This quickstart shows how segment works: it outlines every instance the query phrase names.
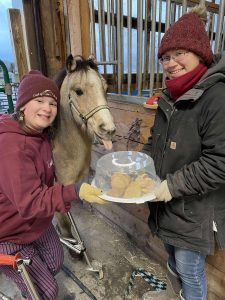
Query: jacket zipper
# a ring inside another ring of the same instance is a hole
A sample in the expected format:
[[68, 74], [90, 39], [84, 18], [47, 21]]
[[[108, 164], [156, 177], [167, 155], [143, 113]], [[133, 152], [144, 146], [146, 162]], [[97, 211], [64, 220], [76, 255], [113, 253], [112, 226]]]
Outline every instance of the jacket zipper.
[[163, 151], [162, 155], [161, 160], [159, 171], [159, 174], [161, 178], [161, 172], [163, 159], [165, 152], [165, 151], [167, 144], [167, 137], [170, 123], [171, 119], [172, 116], [175, 110], [175, 107], [173, 107], [173, 110], [171, 112], [170, 119], [169, 119], [166, 131], [166, 135], [164, 145]]

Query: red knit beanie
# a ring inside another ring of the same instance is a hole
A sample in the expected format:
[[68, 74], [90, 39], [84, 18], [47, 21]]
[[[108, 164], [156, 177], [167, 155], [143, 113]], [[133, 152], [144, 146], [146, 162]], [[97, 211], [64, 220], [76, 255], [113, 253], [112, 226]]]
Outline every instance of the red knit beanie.
[[200, 57], [203, 61], [203, 63], [209, 66], [213, 60], [213, 54], [211, 49], [210, 42], [205, 29], [203, 21], [200, 17], [202, 17], [195, 11], [191, 12], [185, 14], [167, 30], [165, 34], [162, 39], [159, 49], [158, 54], [158, 58], [161, 58], [164, 53], [168, 51], [178, 49], [182, 49], [190, 51], [194, 53]]
[[59, 90], [58, 88], [54, 82], [54, 81], [47, 77], [43, 75], [40, 71], [36, 70], [32, 70], [23, 76], [20, 84], [18, 90], [18, 94], [16, 104], [16, 109], [17, 111], [28, 102], [32, 99], [39, 97], [46, 96], [51, 97], [56, 100], [59, 108], [60, 94]]

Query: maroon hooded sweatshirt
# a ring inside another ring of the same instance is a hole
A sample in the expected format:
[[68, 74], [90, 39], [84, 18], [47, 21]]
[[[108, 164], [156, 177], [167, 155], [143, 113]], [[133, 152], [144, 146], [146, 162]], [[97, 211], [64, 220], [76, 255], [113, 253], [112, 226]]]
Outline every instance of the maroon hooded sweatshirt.
[[18, 244], [24, 244], [33, 242], [41, 236], [48, 228], [53, 218], [55, 211], [65, 213], [70, 209], [72, 201], [78, 198], [73, 185], [64, 186], [59, 183], [53, 184], [55, 175], [51, 148], [47, 136], [43, 134], [32, 135], [25, 132], [20, 126], [17, 121], [13, 120], [10, 115], [0, 117], [0, 242], [10, 242]]

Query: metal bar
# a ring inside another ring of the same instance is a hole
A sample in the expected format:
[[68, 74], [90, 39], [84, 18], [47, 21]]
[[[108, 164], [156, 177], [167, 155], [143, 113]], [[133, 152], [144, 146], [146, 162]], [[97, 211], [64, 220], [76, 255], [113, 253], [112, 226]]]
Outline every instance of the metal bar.
[[128, 95], [131, 95], [132, 70], [132, 23], [131, 25], [132, 19], [132, 0], [128, 0], [127, 14], [128, 38], [128, 80], [127, 85]]
[[178, 16], [178, 20], [181, 16], [181, 5], [178, 5], [178, 15], [177, 13]]
[[222, 41], [221, 52], [223, 52], [225, 47], [225, 22], [224, 20], [223, 29], [223, 36]]
[[[105, 38], [106, 40], [105, 33], [105, 14], [104, 1], [101, 1], [102, 10], [101, 8], [102, 14], [102, 20], [101, 18], [102, 24], [102, 45], [103, 55], [103, 59], [101, 60], [106, 61], [106, 43]], [[104, 74], [108, 73], [107, 72], [107, 69], [105, 64], [104, 66]]]
[[[111, 0], [111, 5], [112, 23], [112, 58], [113, 60], [117, 60], [117, 50], [116, 52], [117, 45], [116, 34], [115, 19], [114, 15], [115, 15], [114, 11], [115, 7], [114, 2], [115, 1], [117, 0]], [[118, 80], [116, 76], [116, 72], [118, 69], [118, 65], [117, 66], [113, 65], [113, 82], [114, 90], [118, 89], [118, 85], [117, 87]], [[118, 62], [116, 63], [118, 64]]]
[[167, 0], [166, 3], [166, 26], [165, 31], [169, 29], [168, 28], [170, 27], [171, 20], [170, 18], [171, 8], [171, 0]]
[[114, 0], [111, 0], [111, 7], [112, 23], [112, 55], [111, 60], [116, 59], [117, 56], [116, 55], [115, 49], [117, 44], [115, 30], [116, 30], [115, 26], [114, 9]]
[[187, 12], [187, 0], [183, 0], [182, 3], [182, 15]]
[[120, 32], [121, 40], [121, 87], [123, 90], [123, 86], [124, 70], [124, 33], [123, 20], [124, 16], [123, 9], [123, 0], [120, 0], [120, 12], [121, 10], [120, 19], [120, 28], [121, 34]]
[[171, 17], [170, 15], [171, 20], [171, 24], [173, 24], [175, 22], [176, 14], [176, 4], [175, 3], [171, 3]]
[[[78, 229], [70, 212], [68, 212], [67, 215], [69, 218], [75, 232], [78, 240], [78, 242], [82, 244], [84, 242], [81, 239]], [[83, 253], [86, 261], [89, 266], [89, 267], [93, 269], [93, 267], [87, 255], [86, 251], [83, 252]]]
[[[158, 39], [157, 43], [159, 44], [157, 46], [158, 50], [160, 45], [161, 39], [161, 29], [162, 13], [162, 0], [160, 0], [159, 5], [159, 18], [158, 35]], [[157, 60], [157, 67], [156, 84], [156, 89], [160, 88], [160, 65], [158, 59]]]
[[150, 91], [150, 95], [153, 95], [154, 84], [155, 72], [155, 41], [156, 23], [156, 0], [152, 0], [152, 19], [151, 36], [151, 50], [150, 67], [150, 88], [149, 86]]
[[111, 7], [110, 0], [107, 0], [107, 25], [108, 41], [108, 60], [113, 60], [112, 55], [112, 50], [111, 52], [112, 46], [111, 48], [112, 42], [112, 38], [111, 40], [112, 34], [111, 22], [111, 18], [110, 7]]
[[20, 272], [20, 273], [27, 288], [30, 294], [31, 294], [32, 300], [41, 300], [40, 296], [38, 294], [30, 278], [29, 274], [26, 269], [25, 263], [25, 259], [18, 259], [17, 263], [17, 267]]
[[97, 61], [97, 65], [116, 65], [119, 63], [116, 61]]
[[225, 4], [225, 0], [221, 0], [220, 3], [219, 9], [219, 13], [217, 23], [216, 35], [215, 42], [214, 52], [216, 53], [219, 52], [221, 45], [221, 41], [222, 27], [224, 18]]
[[143, 0], [139, 0], [138, 2], [137, 0], [137, 78], [137, 82], [138, 96], [141, 96], [142, 92], [142, 49], [143, 31]]
[[77, 244], [78, 245], [71, 244], [71, 242], [64, 239], [66, 238], [60, 237], [59, 237], [62, 244], [64, 244], [64, 245], [78, 254], [80, 254], [83, 250], [84, 249], [83, 245]]
[[2, 69], [3, 73], [4, 81], [5, 85], [4, 89], [4, 93], [6, 94], [8, 102], [8, 113], [13, 113], [14, 111], [14, 107], [12, 97], [12, 88], [10, 82], [8, 70], [5, 64], [1, 59], [0, 61], [0, 65]]
[[108, 99], [112, 99], [119, 102], [126, 102], [130, 103], [139, 104], [141, 105], [145, 103], [146, 102], [146, 98], [143, 97], [133, 96], [132, 97], [127, 95], [114, 94], [108, 93], [107, 96]]
[[98, 0], [98, 17], [99, 33], [99, 37], [100, 53], [100, 59], [101, 61], [104, 60], [103, 57], [103, 47], [102, 40], [103, 42], [102, 36], [103, 32], [102, 29], [102, 15], [101, 11], [102, 13], [101, 4], [101, 0]]
[[74, 273], [69, 270], [64, 264], [62, 267], [62, 269], [66, 275], [70, 277], [83, 291], [87, 294], [90, 299], [97, 300], [97, 299], [87, 287], [76, 277]]
[[215, 14], [212, 14], [211, 30], [211, 35], [210, 39], [211, 47], [213, 44], [213, 40], [214, 30], [215, 18]]
[[144, 36], [144, 53], [143, 78], [143, 87], [144, 89], [148, 88], [148, 82], [149, 64], [149, 58], [150, 40], [150, 34], [149, 36], [150, 29], [151, 11], [151, 9], [150, 0], [145, 0], [145, 13]]
[[118, 78], [118, 93], [121, 94], [122, 88], [122, 67], [121, 48], [121, 15], [120, 4], [120, 0], [117, 0], [116, 5], [117, 3], [116, 11], [117, 11], [116, 15], [117, 19], [117, 51], [118, 71], [117, 70]]
[[96, 58], [96, 44], [95, 27], [95, 17], [94, 8], [94, 4], [93, 0], [89, 0], [89, 4], [90, 18], [90, 22], [91, 38], [91, 54], [93, 54]]

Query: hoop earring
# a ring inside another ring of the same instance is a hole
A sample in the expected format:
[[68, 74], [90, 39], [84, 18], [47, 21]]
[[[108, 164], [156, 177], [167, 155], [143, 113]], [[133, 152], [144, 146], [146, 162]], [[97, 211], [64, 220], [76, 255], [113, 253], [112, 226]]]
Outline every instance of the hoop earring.
[[19, 111], [19, 115], [18, 118], [19, 116], [19, 121], [24, 121], [24, 112], [23, 111]]

